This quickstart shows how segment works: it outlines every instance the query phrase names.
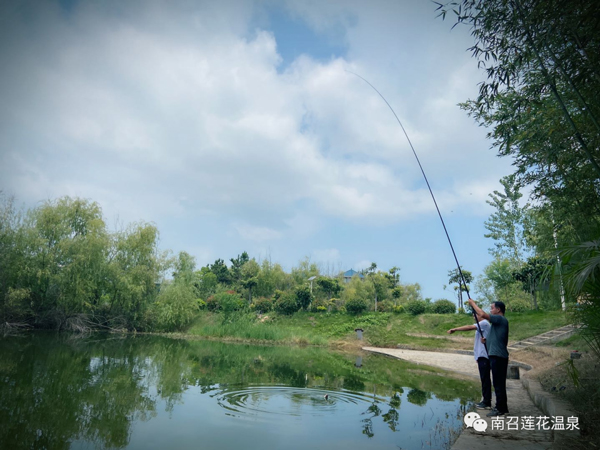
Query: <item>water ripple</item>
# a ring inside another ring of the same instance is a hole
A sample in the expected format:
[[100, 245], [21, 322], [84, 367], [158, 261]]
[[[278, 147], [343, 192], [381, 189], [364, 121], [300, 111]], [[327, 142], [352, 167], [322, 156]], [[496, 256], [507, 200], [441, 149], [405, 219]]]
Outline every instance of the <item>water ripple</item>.
[[229, 386], [212, 395], [228, 415], [243, 416], [265, 417], [275, 415], [282, 415], [296, 417], [301, 417], [306, 415], [315, 416], [322, 416], [334, 414], [338, 415], [346, 411], [355, 414], [357, 410], [366, 408], [375, 401], [382, 402], [386, 399], [379, 397], [375, 397], [371, 394], [343, 391], [336, 391], [314, 388], [303, 388], [284, 386], [259, 385], [236, 388]]

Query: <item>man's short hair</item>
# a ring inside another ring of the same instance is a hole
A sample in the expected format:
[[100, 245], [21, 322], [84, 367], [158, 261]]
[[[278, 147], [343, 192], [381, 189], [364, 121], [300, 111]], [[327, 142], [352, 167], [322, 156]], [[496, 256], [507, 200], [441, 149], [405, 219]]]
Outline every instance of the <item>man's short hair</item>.
[[500, 301], [495, 301], [494, 303], [495, 307], [501, 311], [503, 315], [504, 313], [505, 315], [505, 311], [506, 307], [504, 303]]

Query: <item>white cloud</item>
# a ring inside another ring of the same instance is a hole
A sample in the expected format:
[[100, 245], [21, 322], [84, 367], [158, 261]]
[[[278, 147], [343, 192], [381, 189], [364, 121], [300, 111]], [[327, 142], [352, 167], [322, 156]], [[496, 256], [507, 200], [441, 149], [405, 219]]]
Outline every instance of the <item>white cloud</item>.
[[274, 240], [278, 240], [282, 237], [282, 233], [276, 230], [266, 227], [258, 227], [250, 225], [244, 224], [237, 224], [235, 228], [242, 238], [247, 240], [259, 242]]
[[[470, 39], [467, 30], [449, 32], [450, 24], [435, 19], [434, 5], [423, 6], [421, 1], [396, 2], [330, 1], [325, 2], [285, 1], [296, 20], [304, 20], [322, 38], [345, 46], [346, 54], [327, 60], [310, 58], [310, 50], [283, 69], [276, 33], [257, 27], [255, 18], [273, 5], [268, 2], [171, 2], [134, 0], [129, 2], [78, 2], [67, 16], [58, 3], [46, 2], [12, 17], [0, 27], [0, 53], [4, 56], [0, 80], [0, 186], [31, 205], [42, 199], [71, 195], [97, 200], [110, 217], [121, 217], [122, 221], [152, 220], [178, 249], [192, 248], [201, 262], [240, 253], [239, 246], [274, 246], [273, 253], [288, 264], [305, 254], [306, 248], [316, 248], [314, 255], [362, 259], [364, 253], [351, 254], [336, 241], [346, 227], [365, 226], [363, 233], [379, 233], [368, 227], [407, 223], [431, 215], [435, 209], [403, 132], [383, 100], [364, 82], [344, 70], [354, 70], [374, 84], [395, 109], [418, 152], [442, 211], [467, 211], [478, 219], [487, 215], [486, 195], [499, 187], [496, 180], [510, 171], [509, 162], [494, 160], [484, 133], [455, 104], [474, 94], [481, 75], [466, 51]], [[215, 242], [201, 242], [208, 234]], [[295, 244], [294, 254], [285, 249]], [[327, 232], [333, 226], [339, 234]]]

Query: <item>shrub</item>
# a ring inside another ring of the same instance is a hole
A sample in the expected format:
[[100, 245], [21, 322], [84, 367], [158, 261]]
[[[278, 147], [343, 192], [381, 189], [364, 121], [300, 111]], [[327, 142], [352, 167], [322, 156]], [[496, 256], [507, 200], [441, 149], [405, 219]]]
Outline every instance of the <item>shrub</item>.
[[403, 305], [398, 305], [393, 307], [393, 312], [398, 314], [403, 313], [407, 312], [406, 311]]
[[169, 284], [162, 287], [156, 302], [152, 306], [149, 311], [150, 319], [156, 329], [167, 331], [179, 330], [186, 326], [194, 316], [198, 309], [198, 304], [192, 288], [183, 285], [173, 284]]
[[198, 299], [196, 300], [198, 307], [198, 308], [202, 310], [207, 308], [207, 304], [204, 300], [200, 299]]
[[323, 308], [323, 310], [327, 310], [329, 303], [327, 299], [316, 299], [312, 302], [311, 307], [311, 311], [320, 311], [322, 310], [318, 308]]
[[422, 314], [426, 311], [427, 305], [427, 303], [423, 300], [410, 300], [410, 301], [406, 303], [405, 307], [406, 311], [415, 316], [418, 315]]
[[446, 299], [439, 299], [433, 303], [431, 309], [433, 313], [438, 314], [452, 314], [456, 313], [456, 305], [452, 302]]
[[264, 297], [260, 297], [258, 298], [254, 298], [252, 303], [252, 307], [255, 311], [259, 311], [264, 313], [272, 310], [273, 308], [273, 301], [269, 298]]
[[275, 309], [278, 313], [286, 315], [291, 315], [299, 310], [299, 306], [296, 300], [295, 293], [285, 292], [281, 293], [278, 299], [275, 303]]
[[378, 303], [377, 310], [380, 312], [392, 312], [394, 307], [394, 305], [392, 301], [388, 300], [384, 300], [384, 301]]
[[330, 312], [335, 312], [344, 313], [347, 311], [346, 308], [346, 302], [344, 299], [338, 298], [332, 298], [328, 303]]
[[211, 311], [217, 311], [230, 312], [242, 309], [245, 305], [245, 303], [238, 294], [233, 291], [228, 291], [215, 294], [209, 297], [206, 302], [207, 308]]
[[298, 304], [299, 309], [307, 309], [311, 302], [313, 298], [312, 294], [309, 286], [304, 286], [296, 289], [295, 292], [296, 301]]
[[316, 309], [317, 312], [325, 312], [327, 311], [327, 307], [323, 306], [319, 305], [321, 306], [317, 306]]
[[365, 311], [368, 307], [367, 303], [363, 299], [355, 297], [347, 301], [345, 305], [346, 311], [350, 314], [356, 315], [361, 313]]
[[507, 306], [506, 304], [506, 309], [511, 312], [524, 312], [530, 310], [531, 310], [531, 306], [529, 302], [523, 299], [520, 299], [516, 298], [518, 299], [513, 299]]

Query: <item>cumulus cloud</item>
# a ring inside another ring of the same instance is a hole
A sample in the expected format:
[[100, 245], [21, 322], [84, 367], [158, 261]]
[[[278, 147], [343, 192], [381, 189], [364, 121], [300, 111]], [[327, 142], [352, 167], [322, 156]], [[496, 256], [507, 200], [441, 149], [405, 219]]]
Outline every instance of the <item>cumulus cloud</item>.
[[[366, 77], [384, 94], [401, 119], [424, 164], [443, 210], [462, 208], [482, 215], [487, 194], [499, 186], [494, 182], [507, 172], [508, 163], [491, 164], [483, 134], [455, 105], [474, 93], [479, 75], [467, 52], [457, 51], [457, 43], [468, 48], [468, 32], [449, 32], [450, 24], [435, 20], [434, 7], [424, 7], [420, 1], [398, 2], [329, 1], [313, 2], [290, 0], [277, 5], [325, 41], [343, 45], [345, 51], [326, 60], [313, 58], [309, 49], [284, 67], [276, 33], [257, 19], [275, 5], [268, 1], [172, 2], [152, 1], [77, 2], [67, 10], [59, 2], [23, 3], [0, 28], [2, 104], [0, 108], [0, 189], [11, 191], [27, 203], [69, 194], [98, 200], [108, 215], [125, 221], [148, 220], [163, 224], [186, 224], [200, 260], [218, 256], [215, 245], [227, 246], [226, 240], [257, 245], [298, 243], [339, 224], [396, 224], [433, 214], [434, 207], [406, 138], [385, 103], [366, 83], [345, 71], [350, 69]], [[198, 242], [196, 226], [226, 235], [212, 246]], [[324, 242], [312, 246], [319, 257], [340, 259], [336, 244]]]

